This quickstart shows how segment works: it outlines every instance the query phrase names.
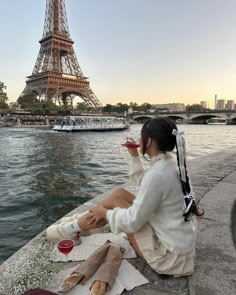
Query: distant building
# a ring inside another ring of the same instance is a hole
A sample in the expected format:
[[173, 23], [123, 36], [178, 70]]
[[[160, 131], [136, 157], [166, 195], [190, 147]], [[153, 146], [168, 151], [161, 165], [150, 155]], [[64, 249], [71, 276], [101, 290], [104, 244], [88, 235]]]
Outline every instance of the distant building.
[[186, 111], [186, 108], [184, 104], [182, 103], [171, 103], [167, 104], [158, 104], [152, 105], [152, 108], [167, 110], [174, 111]]
[[132, 114], [133, 113], [133, 109], [134, 108], [130, 107], [128, 109], [128, 114]]
[[224, 99], [219, 99], [221, 100], [217, 100], [217, 102], [216, 109], [219, 110], [225, 110], [226, 104], [226, 100]]
[[206, 101], [200, 101], [200, 105], [206, 109], [210, 108], [209, 107], [209, 103]]
[[217, 109], [217, 94], [215, 94], [215, 102], [214, 109]]
[[229, 110], [234, 110], [235, 109], [235, 105], [234, 100], [227, 100], [227, 102], [226, 109]]

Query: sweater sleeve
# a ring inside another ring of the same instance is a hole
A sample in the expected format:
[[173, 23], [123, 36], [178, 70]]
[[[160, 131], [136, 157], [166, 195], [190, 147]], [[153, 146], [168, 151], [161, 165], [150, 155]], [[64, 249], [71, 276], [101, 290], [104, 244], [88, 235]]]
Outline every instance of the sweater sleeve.
[[144, 169], [143, 164], [139, 156], [138, 157], [134, 157], [132, 156], [130, 160], [130, 166], [129, 175], [130, 179], [136, 183], [138, 185], [140, 185], [142, 179], [144, 174]]
[[163, 187], [165, 184], [163, 179], [161, 175], [157, 175], [157, 173], [148, 171], [145, 175], [142, 181], [140, 189], [131, 207], [127, 208], [116, 208], [112, 210], [107, 211], [106, 217], [111, 227], [112, 232], [116, 233], [123, 232], [129, 233], [133, 233], [139, 230], [145, 223], [149, 221], [150, 217], [157, 208], [163, 197]]

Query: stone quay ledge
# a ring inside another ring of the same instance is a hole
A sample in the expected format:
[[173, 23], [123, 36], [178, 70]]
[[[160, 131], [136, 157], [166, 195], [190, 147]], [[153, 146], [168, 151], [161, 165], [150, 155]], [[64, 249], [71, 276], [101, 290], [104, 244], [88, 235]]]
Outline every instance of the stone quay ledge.
[[[149, 267], [147, 263], [141, 258], [129, 259], [129, 262], [135, 266], [149, 281], [149, 284], [134, 289], [122, 294], [147, 295], [162, 295], [166, 294], [187, 295], [236, 295], [236, 250], [235, 246], [236, 240], [236, 146], [228, 149], [195, 159], [188, 162], [188, 167], [192, 185], [197, 201], [205, 211], [204, 216], [199, 219], [198, 228], [198, 234], [196, 244], [197, 260], [194, 274], [188, 277], [175, 278], [166, 276], [159, 275]], [[45, 237], [45, 230], [19, 250], [0, 266], [0, 295], [11, 295], [9, 291], [5, 291], [1, 278], [7, 271], [7, 266], [15, 263], [22, 254], [27, 255], [27, 253], [31, 254], [32, 249], [41, 244], [47, 244], [46, 256], [52, 250], [53, 244], [47, 241]], [[87, 210], [92, 207], [110, 194], [111, 190], [81, 205], [67, 215], [67, 216]], [[64, 267], [63, 263], [56, 263], [56, 267], [52, 270], [56, 273]], [[78, 264], [74, 262], [70, 262], [69, 267]], [[103, 229], [92, 232], [102, 232]]]

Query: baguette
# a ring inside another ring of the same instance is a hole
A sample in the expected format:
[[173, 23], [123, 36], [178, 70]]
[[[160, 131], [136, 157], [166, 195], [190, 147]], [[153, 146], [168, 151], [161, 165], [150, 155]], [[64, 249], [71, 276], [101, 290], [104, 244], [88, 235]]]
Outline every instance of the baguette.
[[65, 293], [69, 291], [76, 285], [84, 278], [84, 275], [80, 274], [81, 273], [72, 272], [67, 279], [64, 280], [63, 285], [59, 288], [58, 293]]
[[91, 295], [104, 295], [106, 291], [107, 283], [103, 281], [97, 281], [99, 280], [95, 281], [92, 285], [91, 289], [89, 290], [91, 291], [90, 294]]

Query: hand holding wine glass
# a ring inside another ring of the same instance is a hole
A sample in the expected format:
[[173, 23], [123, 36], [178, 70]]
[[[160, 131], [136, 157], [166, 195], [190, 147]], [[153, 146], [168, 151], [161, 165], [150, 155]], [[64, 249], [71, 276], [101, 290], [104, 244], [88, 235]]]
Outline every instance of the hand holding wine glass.
[[137, 149], [140, 147], [140, 144], [136, 143], [134, 139], [132, 138], [128, 138], [127, 136], [127, 139], [125, 143], [120, 145], [123, 145], [121, 146], [127, 147], [128, 151], [129, 152], [131, 156], [136, 157], [140, 154], [139, 153]]

